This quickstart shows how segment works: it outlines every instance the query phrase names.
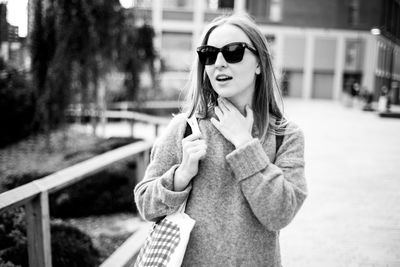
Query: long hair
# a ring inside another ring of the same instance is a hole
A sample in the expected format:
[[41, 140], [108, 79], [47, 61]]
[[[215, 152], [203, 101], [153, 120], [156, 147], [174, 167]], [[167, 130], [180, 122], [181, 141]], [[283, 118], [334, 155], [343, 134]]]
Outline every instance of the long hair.
[[[228, 16], [222, 16], [213, 20], [204, 31], [201, 38], [201, 45], [206, 45], [209, 37], [214, 29], [224, 24], [228, 24], [233, 25], [241, 29], [250, 39], [257, 52], [261, 73], [256, 77], [255, 90], [252, 103], [252, 107], [254, 114], [254, 122], [258, 131], [258, 138], [264, 141], [268, 132], [279, 135], [283, 134], [287, 121], [283, 115], [283, 103], [282, 98], [274, 71], [268, 46], [268, 42], [253, 20], [247, 15], [239, 15], [236, 14]], [[186, 106], [183, 110], [190, 115], [197, 114], [201, 117], [209, 117], [211, 109], [216, 106], [218, 95], [213, 89], [209, 79], [205, 71], [205, 66], [200, 63], [197, 56], [192, 66], [188, 84], [186, 88]], [[280, 99], [280, 105], [277, 104]]]

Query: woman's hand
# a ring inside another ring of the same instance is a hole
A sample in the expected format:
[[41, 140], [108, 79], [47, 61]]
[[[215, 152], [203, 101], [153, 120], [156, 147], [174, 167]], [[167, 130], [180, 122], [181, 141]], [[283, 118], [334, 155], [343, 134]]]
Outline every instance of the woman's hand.
[[182, 140], [183, 156], [182, 162], [175, 172], [174, 181], [174, 191], [180, 191], [184, 190], [192, 179], [198, 172], [198, 165], [200, 160], [205, 157], [206, 153], [207, 147], [205, 140], [201, 139], [201, 133], [193, 133]]
[[248, 142], [252, 139], [251, 133], [254, 119], [253, 117], [253, 113], [250, 107], [246, 105], [246, 117], [243, 116], [239, 111], [228, 99], [218, 98], [218, 105], [215, 109], [215, 113], [218, 119], [212, 118], [211, 117], [211, 121], [215, 127], [219, 130], [224, 137], [228, 140], [237, 148], [244, 144]]

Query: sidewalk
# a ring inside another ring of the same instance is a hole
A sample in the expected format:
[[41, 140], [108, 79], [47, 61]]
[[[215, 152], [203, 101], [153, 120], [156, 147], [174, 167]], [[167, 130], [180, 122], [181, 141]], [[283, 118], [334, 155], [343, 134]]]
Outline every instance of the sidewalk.
[[[300, 211], [291, 224], [281, 231], [281, 253], [284, 267], [400, 267], [400, 171], [398, 167], [400, 163], [400, 119], [380, 118], [376, 112], [366, 112], [356, 108], [344, 107], [340, 102], [312, 100], [308, 101], [285, 99], [285, 111], [304, 130], [306, 142], [306, 174], [309, 190], [309, 195]], [[104, 136], [130, 136], [130, 123], [110, 123], [105, 130]], [[154, 139], [154, 128], [148, 125], [136, 124], [134, 130], [135, 136]]]
[[281, 232], [281, 248], [283, 267], [351, 267], [355, 266], [372, 267], [400, 267], [400, 172], [398, 167], [400, 162], [400, 120], [394, 119], [380, 118], [376, 112], [364, 112], [357, 109], [344, 107], [339, 102], [323, 101], [305, 101], [286, 99], [286, 110], [293, 120], [299, 124], [304, 131], [306, 140], [306, 173], [309, 189], [309, 195], [304, 205], [292, 223]]

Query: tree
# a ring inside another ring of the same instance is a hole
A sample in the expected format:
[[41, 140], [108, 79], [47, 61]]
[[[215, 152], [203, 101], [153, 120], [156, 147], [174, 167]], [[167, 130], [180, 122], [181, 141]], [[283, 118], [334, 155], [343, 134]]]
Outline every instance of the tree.
[[[47, 130], [62, 125], [65, 121], [65, 110], [74, 99], [81, 101], [86, 108], [99, 113], [100, 109], [100, 101], [99, 96], [103, 95], [105, 90], [105, 77], [113, 68], [126, 73], [125, 85], [129, 99], [133, 100], [139, 84], [139, 73], [144, 62], [153, 62], [155, 55], [152, 40], [154, 34], [150, 26], [146, 25], [136, 29], [133, 22], [132, 13], [124, 12], [118, 0], [50, 0], [43, 15], [42, 1], [38, 0], [35, 4], [34, 28], [32, 34], [32, 73], [34, 77], [38, 101], [37, 120]], [[96, 125], [95, 119], [92, 124]]]

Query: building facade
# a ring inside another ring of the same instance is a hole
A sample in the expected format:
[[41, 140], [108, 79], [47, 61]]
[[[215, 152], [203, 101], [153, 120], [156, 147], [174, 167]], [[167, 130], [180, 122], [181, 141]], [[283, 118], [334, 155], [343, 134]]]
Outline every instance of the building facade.
[[19, 70], [24, 70], [28, 69], [30, 60], [28, 48], [26, 44], [26, 38], [19, 37], [19, 30], [18, 26], [11, 25], [7, 21], [7, 5], [4, 3], [0, 3], [0, 57], [3, 61], [7, 62], [7, 65], [11, 66]]
[[[400, 68], [398, 36], [399, 32], [399, 0], [371, 0], [367, 1], [355, 0], [197, 0], [134, 0], [132, 11], [135, 12], [135, 17], [153, 25], [156, 33], [155, 45], [162, 59], [162, 64], [165, 71], [163, 75], [163, 85], [180, 90], [183, 85], [199, 42], [200, 35], [205, 25], [219, 15], [245, 11], [254, 17], [269, 41], [275, 66], [280, 74], [284, 94], [292, 97], [328, 99], [338, 99], [357, 82], [363, 89], [373, 93], [377, 99], [383, 85], [391, 86], [395, 104], [399, 103], [398, 86], [400, 79]], [[371, 35], [371, 29], [381, 29], [380, 35]], [[390, 38], [388, 33], [393, 33]]]

